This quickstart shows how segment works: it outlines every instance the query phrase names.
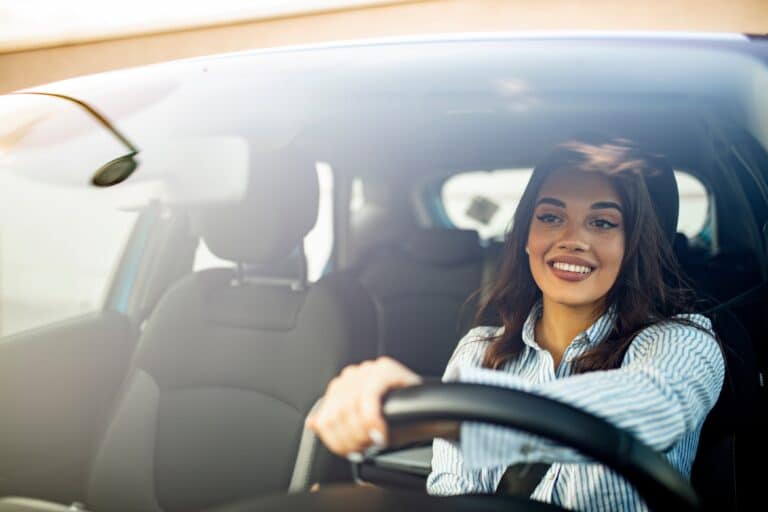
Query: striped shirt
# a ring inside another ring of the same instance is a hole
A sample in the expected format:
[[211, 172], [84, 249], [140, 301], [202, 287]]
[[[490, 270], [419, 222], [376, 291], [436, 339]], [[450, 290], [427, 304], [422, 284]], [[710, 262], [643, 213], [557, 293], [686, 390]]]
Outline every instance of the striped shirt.
[[[620, 368], [573, 375], [571, 361], [605, 338], [615, 322], [615, 313], [611, 309], [569, 344], [557, 369], [549, 352], [541, 348], [534, 339], [534, 327], [542, 312], [540, 301], [529, 314], [522, 331], [524, 347], [519, 356], [508, 362], [499, 371], [480, 368], [488, 343], [485, 338], [498, 332], [496, 327], [476, 327], [459, 342], [442, 380], [487, 384], [528, 391], [576, 406], [630, 432], [652, 448], [662, 453], [681, 474], [689, 478], [703, 422], [719, 396], [724, 376], [724, 364], [720, 348], [711, 333], [711, 322], [701, 314], [684, 316], [706, 330], [670, 322], [652, 326], [641, 331], [631, 343]], [[545, 462], [553, 464], [531, 495], [532, 499], [548, 502], [573, 510], [647, 510], [645, 504], [631, 485], [607, 467], [589, 460], [572, 450], [534, 436], [503, 427], [466, 422], [461, 425], [460, 444], [436, 438], [433, 445], [432, 471], [427, 482], [427, 491], [434, 496], [494, 492], [507, 466], [517, 463]]]

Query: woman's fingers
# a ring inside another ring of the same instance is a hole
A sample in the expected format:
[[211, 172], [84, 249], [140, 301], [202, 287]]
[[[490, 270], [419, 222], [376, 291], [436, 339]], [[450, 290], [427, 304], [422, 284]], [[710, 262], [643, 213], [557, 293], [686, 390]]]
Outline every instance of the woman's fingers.
[[307, 421], [307, 425], [314, 430], [326, 446], [334, 453], [344, 455], [356, 451], [360, 451], [366, 440], [365, 436], [356, 429], [356, 413], [349, 408], [355, 403], [355, 390], [353, 384], [357, 379], [353, 368], [346, 368], [341, 374], [330, 382], [323, 397], [320, 407]]
[[370, 443], [382, 447], [387, 444], [388, 436], [388, 432], [387, 425], [381, 413], [381, 394], [372, 394], [361, 398], [358, 402], [358, 411], [361, 427]]
[[381, 399], [386, 392], [393, 389], [420, 383], [421, 378], [399, 363], [389, 358], [380, 358], [375, 361], [369, 361], [345, 368], [339, 375], [330, 382], [319, 408], [307, 421], [307, 425], [314, 430], [330, 450], [339, 455], [346, 456], [352, 453], [360, 453], [373, 445], [385, 445], [388, 438], [387, 426], [381, 414]]

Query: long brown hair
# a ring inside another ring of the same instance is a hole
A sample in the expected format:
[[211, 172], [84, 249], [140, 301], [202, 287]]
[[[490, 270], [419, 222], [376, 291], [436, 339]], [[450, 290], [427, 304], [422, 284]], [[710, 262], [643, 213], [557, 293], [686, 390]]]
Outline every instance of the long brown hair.
[[475, 318], [476, 325], [495, 315], [503, 326], [501, 333], [486, 340], [491, 342], [484, 356], [483, 366], [496, 369], [517, 356], [523, 348], [522, 330], [529, 312], [542, 295], [532, 276], [525, 250], [536, 199], [545, 180], [555, 171], [599, 172], [608, 178], [622, 202], [624, 214], [625, 249], [620, 271], [604, 302], [606, 308], [615, 307], [616, 323], [606, 338], [576, 360], [573, 367], [575, 374], [619, 367], [630, 344], [639, 331], [653, 324], [669, 321], [692, 325], [688, 320], [671, 318], [676, 314], [693, 312], [695, 303], [694, 296], [682, 275], [673, 253], [670, 241], [665, 235], [654, 209], [644, 177], [673, 172], [664, 157], [645, 153], [629, 140], [592, 134], [572, 139], [558, 146], [535, 168], [514, 215], [512, 227], [507, 233], [498, 278]]

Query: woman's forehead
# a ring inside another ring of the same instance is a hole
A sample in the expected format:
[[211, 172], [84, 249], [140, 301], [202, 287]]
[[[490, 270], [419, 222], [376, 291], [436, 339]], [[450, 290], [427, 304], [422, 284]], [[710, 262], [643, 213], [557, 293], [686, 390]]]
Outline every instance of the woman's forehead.
[[537, 200], [543, 197], [551, 197], [559, 199], [568, 205], [568, 201], [590, 203], [605, 201], [610, 201], [621, 204], [619, 196], [610, 180], [603, 174], [596, 172], [588, 172], [564, 170], [566, 171], [556, 171], [546, 178], [539, 192]]

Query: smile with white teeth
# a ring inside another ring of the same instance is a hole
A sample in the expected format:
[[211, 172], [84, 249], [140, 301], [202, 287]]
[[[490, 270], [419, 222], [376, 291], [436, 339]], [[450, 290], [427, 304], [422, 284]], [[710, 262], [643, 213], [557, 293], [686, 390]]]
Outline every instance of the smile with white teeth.
[[589, 267], [585, 266], [570, 264], [559, 262], [555, 262], [551, 264], [555, 269], [576, 273], [585, 274], [590, 273], [593, 269]]

